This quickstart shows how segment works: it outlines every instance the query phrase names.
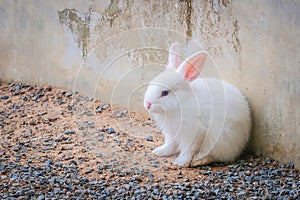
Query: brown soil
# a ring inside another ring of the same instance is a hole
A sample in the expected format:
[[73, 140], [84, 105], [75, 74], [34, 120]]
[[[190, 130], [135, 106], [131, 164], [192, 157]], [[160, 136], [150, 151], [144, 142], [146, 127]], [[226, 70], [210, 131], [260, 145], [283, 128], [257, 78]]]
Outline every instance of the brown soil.
[[[101, 103], [100, 101], [91, 101], [88, 97], [82, 96], [76, 93], [69, 96], [66, 90], [49, 86], [41, 87], [25, 85], [18, 92], [14, 89], [16, 85], [3, 83], [0, 87], [0, 96], [8, 96], [8, 99], [1, 99], [0, 104], [0, 113], [8, 116], [4, 120], [5, 124], [1, 129], [1, 144], [0, 148], [4, 153], [4, 157], [9, 158], [17, 162], [22, 163], [30, 162], [31, 164], [44, 165], [47, 160], [51, 160], [54, 162], [60, 162], [65, 165], [76, 164], [80, 170], [79, 174], [98, 179], [105, 178], [102, 176], [111, 176], [114, 172], [105, 171], [105, 173], [99, 173], [99, 167], [113, 166], [114, 170], [130, 170], [139, 169], [139, 171], [146, 171], [154, 175], [155, 179], [168, 180], [175, 180], [179, 178], [198, 179], [202, 177], [199, 174], [199, 169], [183, 168], [172, 165], [173, 158], [166, 158], [158, 157], [152, 154], [151, 150], [163, 143], [163, 138], [151, 120], [145, 116], [141, 116], [136, 113], [129, 113], [122, 108]], [[14, 146], [19, 143], [24, 143], [28, 144], [25, 152], [19, 157], [15, 157]], [[107, 128], [113, 128], [115, 133], [108, 133]], [[101, 113], [96, 112], [97, 108], [103, 108]], [[145, 138], [152, 136], [153, 140], [149, 141]], [[42, 92], [39, 98], [35, 99], [33, 98]], [[71, 130], [71, 133], [65, 133], [66, 130]], [[221, 170], [218, 166], [214, 170]], [[143, 177], [142, 179], [149, 179], [149, 177]]]

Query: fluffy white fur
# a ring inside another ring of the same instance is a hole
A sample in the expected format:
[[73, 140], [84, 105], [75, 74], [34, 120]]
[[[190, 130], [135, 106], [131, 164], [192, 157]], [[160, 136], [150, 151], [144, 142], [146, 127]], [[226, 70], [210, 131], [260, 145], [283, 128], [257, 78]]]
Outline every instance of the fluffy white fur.
[[[165, 71], [160, 74], [151, 81], [145, 94], [144, 105], [149, 111], [160, 128], [165, 138], [165, 144], [153, 150], [153, 153], [159, 156], [166, 156], [179, 155], [173, 163], [182, 166], [198, 166], [220, 161], [232, 161], [239, 156], [248, 141], [251, 123], [248, 104], [244, 97], [238, 89], [230, 84], [218, 79], [208, 78], [196, 78], [204, 64], [206, 55], [204, 56], [205, 52], [198, 52], [189, 57], [181, 65], [179, 55], [180, 51], [179, 44], [176, 43], [171, 46], [169, 56], [169, 62]], [[168, 95], [163, 96], [161, 91], [168, 91]], [[192, 67], [198, 70], [188, 70]]]

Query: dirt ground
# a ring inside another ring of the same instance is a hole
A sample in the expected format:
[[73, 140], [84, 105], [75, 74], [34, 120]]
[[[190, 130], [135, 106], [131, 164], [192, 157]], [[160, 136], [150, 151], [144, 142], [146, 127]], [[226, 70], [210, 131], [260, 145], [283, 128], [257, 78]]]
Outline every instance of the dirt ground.
[[[299, 172], [294, 169], [293, 163], [283, 164], [268, 158], [258, 158], [251, 156], [240, 158], [234, 163], [219, 163], [196, 168], [182, 168], [172, 164], [174, 158], [157, 157], [150, 151], [163, 143], [163, 137], [151, 119], [112, 105], [60, 88], [48, 86], [39, 87], [20, 83], [10, 83], [0, 82], [0, 186], [0, 193], [7, 196], [19, 194], [19, 187], [14, 172], [17, 165], [27, 170], [32, 166], [40, 166], [44, 169], [52, 169], [53, 173], [64, 173], [62, 177], [68, 178], [68, 173], [75, 169], [75, 173], [93, 180], [106, 180], [105, 184], [101, 184], [112, 191], [119, 191], [113, 185], [135, 181], [140, 187], [149, 185], [153, 188], [163, 187], [157, 196], [165, 195], [173, 198], [175, 194], [187, 195], [186, 190], [191, 189], [190, 195], [198, 194], [207, 197], [214, 195], [221, 195], [225, 198], [239, 194], [241, 198], [263, 194], [269, 197], [280, 194], [295, 197], [300, 192], [297, 188], [300, 183]], [[43, 189], [36, 188], [42, 194], [48, 192], [53, 195], [51, 184]], [[278, 187], [273, 184], [274, 179], [278, 179]], [[284, 191], [292, 191], [292, 195]], [[199, 184], [204, 186], [200, 190]], [[31, 188], [30, 183], [26, 188]], [[271, 187], [267, 191], [265, 187]], [[291, 188], [284, 190], [279, 188]], [[127, 189], [126, 183], [123, 187]], [[58, 170], [53, 170], [55, 166]], [[120, 195], [116, 192], [115, 196]], [[103, 191], [104, 195], [108, 195]]]
[[[14, 144], [23, 143], [27, 144], [26, 151], [21, 155], [16, 157], [13, 149], [4, 152], [5, 156], [20, 162], [29, 162], [38, 165], [43, 165], [48, 159], [68, 165], [76, 163], [79, 167], [81, 174], [89, 177], [100, 178], [105, 175], [99, 173], [99, 166], [112, 166], [116, 169], [125, 170], [133, 170], [137, 167], [140, 171], [151, 172], [157, 179], [172, 180], [177, 178], [186, 177], [192, 178], [199, 177], [199, 169], [182, 168], [172, 165], [173, 158], [164, 158], [158, 157], [151, 153], [151, 150], [163, 143], [163, 138], [153, 122], [148, 117], [141, 116], [136, 113], [129, 113], [123, 108], [116, 106], [112, 106], [60, 88], [55, 88], [48, 86], [43, 87], [31, 86], [24, 84], [3, 83], [0, 87], [1, 107], [0, 111], [4, 123], [1, 127], [1, 140], [4, 141], [1, 148], [6, 148]], [[19, 85], [21, 88], [16, 91]]]

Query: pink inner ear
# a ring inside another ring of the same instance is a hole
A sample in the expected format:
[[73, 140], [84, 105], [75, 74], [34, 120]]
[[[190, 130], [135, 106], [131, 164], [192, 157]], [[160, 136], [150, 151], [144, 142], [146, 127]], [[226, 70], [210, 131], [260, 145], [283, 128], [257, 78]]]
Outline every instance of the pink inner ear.
[[191, 64], [189, 64], [185, 69], [185, 73], [184, 78], [189, 81], [195, 80], [198, 76], [199, 74], [198, 70]]
[[191, 57], [186, 64], [184, 72], [184, 76], [186, 80], [191, 81], [195, 80], [199, 75], [200, 71], [201, 71], [205, 62], [206, 56], [206, 54], [201, 53], [201, 54]]

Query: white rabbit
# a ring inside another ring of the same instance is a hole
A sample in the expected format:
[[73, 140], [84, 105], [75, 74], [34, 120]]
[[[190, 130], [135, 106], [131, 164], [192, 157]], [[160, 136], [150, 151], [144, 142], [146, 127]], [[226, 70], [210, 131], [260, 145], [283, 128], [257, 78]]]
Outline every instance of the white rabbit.
[[177, 42], [171, 45], [169, 52], [169, 61], [165, 71], [161, 73], [150, 82], [144, 97], [144, 107], [148, 110], [159, 127], [165, 138], [165, 143], [152, 151], [158, 156], [166, 156], [179, 155], [173, 163], [180, 166], [199, 166], [208, 164], [212, 162], [217, 162], [232, 161], [238, 157], [243, 150], [249, 138], [251, 123], [249, 107], [247, 101], [238, 89], [230, 84], [218, 79], [210, 78], [199, 78], [199, 73], [203, 66], [207, 55], [205, 51], [195, 53], [189, 57], [182, 63], [180, 61], [180, 53], [181, 47]]

